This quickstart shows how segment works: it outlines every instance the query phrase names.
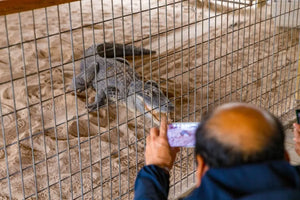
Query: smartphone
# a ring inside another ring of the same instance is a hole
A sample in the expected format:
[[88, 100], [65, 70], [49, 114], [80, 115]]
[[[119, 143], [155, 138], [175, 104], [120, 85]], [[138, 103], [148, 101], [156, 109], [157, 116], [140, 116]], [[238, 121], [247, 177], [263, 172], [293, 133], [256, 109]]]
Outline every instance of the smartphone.
[[296, 109], [296, 111], [297, 123], [300, 124], [300, 109]]
[[195, 147], [195, 136], [196, 130], [198, 127], [200, 123], [194, 122], [185, 122], [183, 123], [173, 123], [168, 125], [168, 129], [167, 134], [169, 143], [171, 147]]

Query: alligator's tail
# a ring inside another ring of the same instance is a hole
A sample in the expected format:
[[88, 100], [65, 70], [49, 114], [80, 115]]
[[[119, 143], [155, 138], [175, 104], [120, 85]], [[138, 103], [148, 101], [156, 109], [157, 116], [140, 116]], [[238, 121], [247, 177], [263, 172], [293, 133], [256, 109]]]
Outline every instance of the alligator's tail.
[[[130, 45], [126, 45], [115, 43], [103, 43], [97, 45], [97, 52], [99, 56], [104, 57], [106, 56], [108, 58], [120, 57], [129, 56], [137, 56], [150, 54], [154, 54], [157, 52], [146, 49], [137, 47]], [[114, 46], [115, 48], [115, 52], [114, 51]], [[104, 51], [104, 47], [105, 45], [105, 49]], [[115, 54], [114, 56], [114, 52]], [[125, 52], [125, 56], [124, 54]]]

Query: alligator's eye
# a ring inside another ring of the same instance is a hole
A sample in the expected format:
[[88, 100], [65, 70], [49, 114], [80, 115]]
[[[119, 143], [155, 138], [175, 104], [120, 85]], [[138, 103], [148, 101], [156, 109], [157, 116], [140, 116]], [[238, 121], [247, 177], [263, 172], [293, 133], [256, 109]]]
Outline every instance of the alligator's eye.
[[147, 90], [144, 90], [144, 95], [151, 97], [152, 95], [151, 91]]

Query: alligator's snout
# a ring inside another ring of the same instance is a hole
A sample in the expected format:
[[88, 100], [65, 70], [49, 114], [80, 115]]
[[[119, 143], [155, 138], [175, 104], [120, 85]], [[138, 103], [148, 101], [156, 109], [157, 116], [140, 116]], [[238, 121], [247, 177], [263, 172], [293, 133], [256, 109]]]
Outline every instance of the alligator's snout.
[[[144, 83], [144, 88], [143, 90], [139, 89], [142, 88], [142, 81], [139, 86], [137, 83], [132, 84], [134, 88], [138, 88], [133, 91], [131, 89], [130, 94], [131, 94], [128, 98], [128, 105], [131, 105], [130, 102], [132, 103], [132, 106], [142, 113], [145, 113], [145, 116], [149, 119], [153, 119], [153, 121], [158, 125], [162, 114], [163, 115], [166, 115], [174, 111], [174, 106], [171, 102], [164, 94], [160, 89], [159, 85], [155, 82], [150, 80]], [[134, 98], [134, 92], [136, 92], [136, 98]]]
[[153, 103], [153, 105], [146, 103], [148, 102], [143, 102], [145, 103], [145, 109], [147, 110], [154, 111], [160, 113], [169, 113], [174, 111], [174, 105], [170, 102], [161, 103], [160, 107], [159, 105], [155, 105]]
[[175, 107], [174, 106], [171, 102], [168, 102], [168, 104], [164, 106], [168, 113], [171, 112], [173, 112]]
[[145, 111], [150, 114], [151, 114], [153, 118], [155, 123], [159, 124], [160, 119], [161, 115], [168, 115], [166, 114], [170, 113], [174, 111], [174, 105], [170, 102], [165, 105], [163, 105], [159, 107], [155, 107], [147, 106], [149, 105], [145, 104]]

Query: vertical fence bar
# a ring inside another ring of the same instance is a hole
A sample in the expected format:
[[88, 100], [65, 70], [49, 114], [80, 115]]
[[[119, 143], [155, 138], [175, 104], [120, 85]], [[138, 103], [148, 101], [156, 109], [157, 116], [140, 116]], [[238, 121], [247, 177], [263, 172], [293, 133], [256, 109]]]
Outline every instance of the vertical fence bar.
[[[168, 42], [168, 33], [166, 32], [165, 40], [166, 44], [166, 96], [169, 100], [169, 96], [168, 91], [169, 93], [168, 84], [169, 80], [168, 75], [169, 59]], [[165, 22], [166, 30], [168, 30], [168, 13], [167, 4], [167, 0], [164, 1], [165, 5]], [[167, 114], [167, 119], [171, 118], [169, 114]], [[174, 170], [175, 166], [174, 168], [173, 166], [173, 172]]]
[[9, 168], [8, 156], [7, 149], [6, 139], [5, 132], [3, 115], [2, 106], [1, 97], [0, 100], [0, 110], [1, 122], [1, 126], [3, 141], [4, 153], [5, 159], [7, 182], [9, 195], [9, 199], [11, 200], [12, 198], [11, 184]]
[[[190, 70], [191, 72], [190, 63], [190, 38], [191, 40], [190, 31], [190, 8], [190, 3], [188, 0], [188, 77], [187, 94], [187, 121], [190, 122]], [[186, 185], [186, 189], [189, 185], [189, 149], [187, 149], [186, 158], [186, 164], [187, 168], [186, 173], [187, 174], [186, 177], [187, 178]]]
[[[283, 100], [286, 101], [284, 105], [284, 113], [288, 112], [287, 111], [287, 106], [290, 102], [288, 100], [288, 96], [289, 90], [290, 88], [292, 92], [292, 88], [289, 87], [289, 85], [293, 85], [289, 83], [292, 82], [290, 77], [291, 73], [291, 70], [292, 66], [291, 61], [289, 65], [287, 63], [288, 69], [288, 77], [286, 79], [286, 83], [287, 81], [288, 88], [285, 93], [285, 96]], [[289, 15], [288, 24], [290, 24], [290, 19], [294, 19], [292, 18], [295, 17], [290, 15], [291, 7], [291, 2], [289, 5]], [[293, 38], [293, 30], [291, 30], [291, 38]], [[288, 59], [288, 57], [286, 53], [285, 58], [287, 61]], [[289, 47], [288, 49], [288, 41], [287, 43], [287, 46], [286, 47], [288, 52]], [[293, 7], [295, 7], [296, 1], [295, 1], [293, 5]], [[295, 57], [294, 56], [293, 62], [292, 60], [294, 66], [295, 65], [294, 61]], [[292, 42], [290, 47], [292, 47], [293, 46], [293, 42]], [[283, 92], [284, 94], [284, 90], [283, 88]]]
[[[181, 44], [180, 48], [181, 62], [181, 79], [180, 96], [180, 122], [183, 122], [183, 3], [181, 0], [180, 18], [180, 40]], [[180, 154], [180, 191], [182, 191], [182, 184], [183, 176], [182, 172], [183, 152], [182, 148], [181, 147]]]
[[[225, 88], [221, 86], [222, 80], [222, 62], [223, 56], [222, 52], [223, 48], [223, 25], [224, 27], [223, 23], [223, 19], [224, 21], [223, 16], [225, 15], [224, 12], [224, 4], [222, 3], [224, 3], [222, 0], [221, 5], [221, 17], [220, 15], [221, 20], [220, 27], [221, 27], [220, 36], [220, 55], [219, 60], [220, 58], [219, 65], [219, 75], [220, 73], [219, 82], [219, 93], [218, 97], [219, 95], [218, 105], [221, 105], [221, 101], [222, 95], [221, 97], [222, 91], [222, 89], [225, 89], [225, 95], [226, 93], [226, 86]], [[226, 75], [226, 70], [225, 73]], [[226, 84], [226, 79], [225, 82]]]
[[[108, 134], [109, 148], [109, 152], [111, 155], [111, 130], [115, 127], [111, 127], [109, 109], [109, 100], [110, 99], [106, 98], [106, 109], [108, 116], [107, 114], [108, 128]], [[105, 26], [105, 22], [103, 25], [103, 36], [104, 48], [104, 52], [105, 68], [109, 67], [108, 66], [106, 51], [106, 39]], [[109, 156], [109, 164], [110, 170], [109, 174], [110, 178], [109, 182], [110, 186], [110, 197], [112, 200], [112, 178], [113, 180], [112, 171], [112, 161], [111, 156]], [[106, 69], [105, 71], [105, 86], [106, 94], [108, 94], [108, 74]], [[97, 89], [96, 91], [97, 95], [99, 91], [98, 84], [97, 75], [96, 77]], [[104, 10], [101, 11], [103, 12], [102, 18], [103, 22], [105, 21], [104, 14]], [[97, 103], [97, 111], [98, 113], [99, 106]], [[103, 4], [103, 0], [102, 1], [102, 6]], [[112, 1], [111, 2], [113, 5]], [[103, 9], [103, 5], [102, 8]]]
[[[274, 49], [275, 45], [275, 39], [276, 27], [273, 32], [273, 41], [272, 56], [271, 74], [273, 74], [274, 64], [274, 55], [275, 47]], [[277, 12], [277, 8], [275, 12], [275, 19], [274, 24], [275, 28], [277, 24], [277, 15], [278, 17]], [[268, 109], [272, 108], [271, 107], [271, 101], [269, 101]], [[272, 89], [272, 81], [270, 81], [270, 89]], [[269, 97], [270, 100], [271, 98], [271, 92], [268, 94], [270, 94]]]
[[[293, 75], [290, 79], [292, 66], [296, 65], [296, 62], [295, 62], [297, 54], [295, 54], [292, 60], [292, 62], [289, 62], [289, 70], [287, 80], [288, 84], [291, 86], [286, 92], [285, 100], [288, 101], [286, 104], [285, 105], [285, 109], [284, 113], [288, 113], [287, 106], [289, 102], [289, 104], [290, 106], [291, 101], [289, 101], [288, 100], [288, 92], [290, 91], [289, 97], [291, 98], [291, 94], [293, 90]], [[292, 8], [299, 8], [299, 2], [298, 0], [298, 4], [296, 7], [296, 2], [295, 0], [293, 5], [292, 7], [290, 3], [289, 12], [289, 20], [291, 19], [295, 19], [295, 16], [296, 18], [296, 26], [298, 23], [298, 16], [293, 15], [295, 14], [295, 10], [292, 15], [291, 17], [290, 12], [290, 11], [295, 9]], [[298, 37], [293, 34], [294, 32], [295, 31], [291, 30], [291, 38]], [[292, 43], [290, 47], [291, 48], [296, 45]], [[286, 53], [286, 60], [288, 59]], [[297, 13], [298, 15], [299, 13], [299, 9]], [[290, 24], [290, 21], [287, 23]], [[287, 45], [287, 49], [288, 51], [288, 47]], [[299, 58], [298, 56], [298, 58], [297, 61]]]
[[[173, 89], [174, 95], [174, 113], [176, 112], [176, 97], [177, 99], [176, 90], [176, 67], [175, 69], [176, 63], [175, 55], [176, 51], [176, 41], [175, 43], [176, 36], [175, 29], [176, 25], [175, 18], [176, 14], [175, 9], [176, 3], [175, 5], [175, 0], [173, 0], [173, 13], [172, 13], [174, 18], [173, 19], [173, 49], [174, 47], [173, 56], [173, 66], [174, 74], [173, 72], [174, 81], [174, 85]], [[176, 170], [174, 167], [173, 174], [173, 181], [174, 183], [173, 192], [174, 197], [176, 193], [176, 181], [175, 174]], [[176, 117], [174, 114], [174, 119], [173, 121], [176, 121]]]
[[[81, 148], [80, 138], [79, 123], [78, 105], [77, 94], [77, 90], [75, 87], [74, 91], [75, 95], [75, 99], [76, 117], [76, 125], [78, 141], [78, 146], [79, 164], [80, 178], [81, 196], [82, 200], [84, 198], [83, 193], [83, 184], [82, 167]], [[72, 17], [71, 6], [69, 2], [68, 4], [69, 17], [70, 31], [70, 37], [72, 53], [72, 63], [73, 73], [75, 77], [75, 60], [74, 47], [73, 36], [72, 21]], [[75, 83], [76, 81], [76, 76], [75, 78]]]
[[[261, 66], [260, 61], [261, 61], [259, 56], [261, 43], [261, 25], [262, 21], [265, 21], [262, 18], [262, 6], [261, 2], [257, 2], [259, 3], [257, 7], [258, 7], [259, 10], [255, 13], [259, 12], [259, 20], [257, 23], [255, 18], [255, 24], [259, 24], [258, 31], [258, 43], [257, 60], [257, 65], [258, 65], [257, 69], [257, 73], [260, 74], [260, 73], [263, 74], [263, 68], [259, 66]], [[257, 87], [256, 92], [256, 98], [255, 102], [257, 106], [259, 104], [258, 99], [259, 99], [259, 95], [258, 93], [259, 89]], [[262, 75], [259, 77], [257, 77], [257, 84], [258, 86], [260, 82], [261, 84], [263, 80], [262, 79], [263, 76]], [[262, 101], [262, 97], [260, 95], [260, 102]], [[261, 80], [260, 78], [261, 76]], [[255, 51], [255, 48], [254, 49]]]
[[54, 126], [55, 139], [56, 147], [55, 145], [57, 156], [57, 161], [59, 180], [59, 191], [60, 199], [62, 199], [62, 195], [61, 176], [60, 163], [59, 150], [57, 132], [56, 112], [55, 107], [55, 102], [54, 91], [53, 80], [52, 67], [51, 54], [50, 47], [49, 30], [48, 23], [49, 25], [48, 19], [47, 8], [45, 8], [46, 29], [47, 35], [48, 52], [49, 58], [49, 65], [50, 77], [51, 91], [53, 108], [53, 112]]
[[[122, 14], [122, 24], [123, 38], [122, 36], [123, 42], [123, 57], [125, 60], [125, 34], [124, 15], [124, 4], [123, 0], [121, 0]], [[130, 162], [128, 162], [127, 163], [127, 186], [128, 200], [130, 199]], [[127, 143], [127, 160], [129, 161], [130, 157], [130, 153], [129, 150], [130, 146], [129, 133], [128, 126], [126, 127]], [[130, 122], [129, 121], [128, 116], [128, 103], [127, 99], [128, 95], [128, 90], [126, 87], [125, 92], [125, 98], [126, 116], [126, 123]], [[129, 85], [129, 83], [127, 83], [126, 76], [126, 71], [125, 62], [123, 66], [124, 68], [124, 75], [125, 85]], [[140, 13], [141, 21], [142, 24], [142, 13]], [[142, 10], [142, 4], [140, 4], [140, 10]], [[144, 126], [144, 136], [145, 134], [145, 124]], [[142, 45], [141, 49], [143, 47]]]
[[[144, 78], [145, 74], [144, 69], [144, 62], [143, 45], [143, 39], [141, 42], [141, 58], [142, 74], [142, 80], [143, 94], [143, 98], [145, 98], [144, 85]], [[139, 11], [140, 16], [141, 28], [141, 32], [142, 38], [144, 34], [143, 33], [143, 17], [142, 13], [143, 15], [142, 9], [143, 11], [142, 2], [141, 0], [140, 1], [140, 13]], [[145, 114], [145, 107], [143, 107], [143, 123], [144, 121], [143, 126], [143, 140], [146, 141], [146, 134], [145, 132], [146, 128], [145, 121], [146, 123]], [[146, 142], [144, 142], [144, 150], [146, 146]], [[151, 48], [150, 50], [152, 50]], [[127, 104], [127, 101], [126, 102]]]
[[[229, 53], [228, 49], [229, 33], [228, 26], [229, 28], [229, 19], [227, 14], [226, 19], [226, 45], [225, 60], [226, 66], [228, 62], [228, 57]], [[224, 99], [226, 102], [227, 92], [227, 84], [228, 86], [227, 75], [228, 75], [227, 68], [225, 70], [225, 76], [226, 74], [225, 80], [224, 95]], [[229, 7], [229, 3], [227, 0], [227, 8]]]
[[21, 177], [21, 185], [23, 198], [25, 199], [25, 191], [23, 173], [22, 160], [20, 146], [20, 141], [18, 124], [17, 115], [17, 111], [15, 94], [14, 85], [13, 73], [12, 69], [11, 56], [9, 45], [10, 45], [8, 33], [7, 19], [5, 15], [4, 17], [5, 27], [6, 33], [7, 47], [8, 45], [7, 51], [8, 49], [8, 56], [10, 72], [10, 77], [11, 87], [13, 99], [14, 114], [16, 127], [17, 141], [18, 150], [19, 162], [19, 166]]
[[[264, 74], [265, 68], [264, 62], [266, 58], [267, 57], [263, 57], [262, 60], [263, 64], [262, 62], [262, 69], [261, 80], [262, 82], [260, 90], [260, 94], [261, 100], [259, 106], [262, 107], [262, 103], [263, 91], [264, 81], [263, 83], [264, 76], [265, 72]], [[266, 28], [268, 20], [266, 19], [268, 18], [267, 13], [267, 6], [265, 6], [265, 15], [263, 20], [264, 22], [264, 30], [265, 28], [263, 42], [264, 42], [263, 49], [266, 49]], [[268, 75], [268, 73], [266, 73], [266, 78], [265, 76], [266, 82], [267, 84]], [[266, 66], [267, 69], [266, 70], [268, 71], [268, 66]], [[265, 86], [267, 89], [267, 85]], [[259, 56], [259, 51], [258, 54]], [[271, 22], [270, 23], [271, 25]]]
[[[299, 89], [300, 81], [300, 39], [299, 41], [298, 50], [297, 57], [298, 55], [297, 63], [298, 65], [297, 70], [297, 74], [295, 82], [295, 97], [296, 101], [299, 101], [300, 99]], [[298, 10], [297, 14], [297, 18], [296, 23], [298, 27], [298, 21], [300, 14], [300, 10]], [[298, 8], [300, 4], [300, 3], [298, 0]], [[300, 32], [299, 34], [299, 39], [300, 37]]]
[[[38, 193], [37, 184], [36, 169], [35, 165], [34, 150], [33, 139], [32, 134], [31, 115], [29, 106], [28, 87], [27, 80], [26, 65], [24, 51], [23, 35], [22, 26], [21, 16], [19, 12], [18, 14], [19, 26], [19, 31], [21, 44], [21, 48], [22, 54], [24, 78], [25, 88], [27, 109], [28, 115], [28, 119], [30, 135], [30, 140], [32, 159], [32, 164], [34, 175], [34, 179], [35, 195], [37, 199], [38, 197], [37, 191]], [[20, 148], [19, 151], [21, 151]]]
[[[233, 28], [231, 34], [231, 58], [230, 75], [230, 101], [232, 101], [232, 96], [233, 88], [232, 90], [233, 80], [233, 68], [234, 64], [233, 60], [234, 46], [234, 27]], [[233, 4], [232, 19], [231, 25], [235, 26], [234, 25], [235, 23], [235, 19], [234, 21], [235, 15], [235, 4]], [[229, 27], [228, 25], [227, 28]]]
[[217, 50], [216, 46], [217, 40], [217, 16], [218, 18], [217, 11], [217, 5], [215, 2], [214, 7], [214, 32], [215, 36], [214, 41], [214, 55], [213, 72], [213, 101], [212, 106], [215, 107], [216, 97], [215, 93], [216, 93], [215, 89], [216, 85], [215, 81], [216, 79], [216, 58], [217, 58], [216, 54]]
[[[135, 148], [136, 168], [135, 166], [136, 172], [136, 176], [138, 173], [138, 142], [137, 125], [137, 111], [135, 108], [134, 113], [135, 121], [134, 119], [135, 127]], [[130, 7], [131, 11], [131, 36], [132, 38], [131, 43], [133, 47], [134, 45], [134, 23], [133, 16], [133, 0], [131, 0], [130, 3], [131, 3]], [[137, 98], [136, 95], [136, 78], [134, 75], [133, 79], [134, 85], [134, 101], [135, 103]], [[133, 71], [136, 72], [136, 65], [135, 60], [134, 51], [132, 48], [133, 60], [132, 59], [133, 67]], [[149, 10], [149, 20], [150, 34], [151, 36], [151, 14]], [[150, 10], [151, 5], [149, 0], [149, 8]], [[152, 71], [151, 72], [151, 81], [152, 79]], [[153, 105], [152, 102], [152, 98], [151, 101], [151, 106]], [[153, 125], [153, 117], [151, 120]], [[151, 69], [152, 70], [152, 67]]]
[[[253, 91], [255, 91], [254, 94], [256, 96], [253, 96], [251, 95], [251, 103], [255, 102], [256, 104], [257, 98], [257, 91], [256, 86], [258, 82], [257, 78], [255, 76], [254, 78], [255, 71], [255, 67], [254, 63], [256, 62], [255, 59], [255, 49], [256, 39], [256, 35], [257, 17], [257, 7], [258, 9], [257, 3], [254, 8], [254, 24], [253, 22], [254, 29], [253, 34], [254, 38], [253, 45], [254, 49], [253, 47], [252, 59], [253, 57], [252, 68], [252, 95]], [[259, 70], [259, 68], [257, 65], [256, 68], [257, 74]]]
[[[269, 36], [271, 35], [269, 33], [268, 42], [268, 51], [269, 53], [271, 51], [270, 47], [272, 46], [271, 43], [271, 39], [273, 39]], [[271, 17], [269, 24], [269, 28], [271, 31], [272, 24]], [[268, 89], [268, 78], [267, 76], [266, 87], [266, 92]], [[267, 67], [267, 72], [268, 76], [270, 74], [271, 76], [272, 72], [269, 73], [269, 67]], [[270, 61], [270, 56], [268, 55], [267, 59], [267, 63], [271, 62]], [[274, 4], [272, 0], [271, 2], [271, 6], [270, 8], [272, 11], [273, 4]], [[269, 95], [265, 95], [269, 97], [266, 98], [270, 101], [270, 97], [272, 96]], [[272, 79], [270, 76], [270, 83]], [[270, 91], [272, 87], [271, 86], [270, 84]], [[265, 105], [265, 107], [269, 106], [270, 104], [269, 105]]]
[[[271, 74], [273, 74], [274, 64], [274, 59], [275, 43], [275, 37], [276, 29], [274, 29], [273, 34], [273, 42], [272, 40], [273, 45], [272, 52], [272, 57], [271, 55], [272, 59], [271, 70]], [[269, 98], [268, 109], [272, 108], [271, 107], [271, 91], [269, 94]], [[275, 18], [274, 25], [276, 28], [277, 22], [277, 8], [275, 12]], [[270, 89], [272, 89], [272, 81], [270, 81]], [[273, 3], [272, 1], [271, 4]]]
[[[107, 65], [106, 54], [105, 50], [106, 48], [105, 41], [106, 43], [105, 30], [105, 26], [104, 9], [104, 5], [103, 0], [101, 0], [101, 9], [102, 15], [101, 15], [103, 26], [102, 32], [103, 36], [104, 50], [104, 60], [105, 68]], [[103, 193], [104, 193], [103, 186], [103, 174], [102, 170], [103, 166], [102, 159], [102, 147], [101, 143], [102, 143], [101, 139], [101, 135], [100, 134], [99, 147], [100, 160], [101, 180], [101, 195], [102, 199], [104, 198]], [[106, 101], [107, 106], [106, 107], [107, 114], [108, 132], [110, 131], [110, 123], [109, 119], [110, 117], [108, 105], [108, 98]], [[105, 71], [105, 83], [106, 89], [108, 84], [107, 81], [107, 71]], [[98, 109], [98, 103], [97, 106], [97, 117], [99, 123], [100, 121], [100, 117]], [[98, 84], [95, 85], [97, 85], [96, 90], [96, 94], [99, 91]], [[95, 83], [98, 83], [98, 79], [96, 75]], [[98, 122], [98, 126], [100, 130], [100, 125]], [[110, 151], [111, 150], [109, 145], [109, 153]], [[110, 164], [110, 168], [111, 170], [111, 166]], [[110, 176], [111, 178], [111, 174], [110, 172]], [[110, 142], [110, 137], [109, 140]]]
[[[276, 70], [276, 74], [278, 70], [279, 72], [279, 83], [280, 81], [281, 82], [282, 73], [281, 73], [283, 69], [282, 64], [282, 59], [281, 60], [280, 57], [282, 58], [282, 54], [281, 56], [280, 54], [281, 50], [279, 49], [282, 47], [278, 47], [278, 52], [277, 50], [278, 55], [277, 59], [277, 63], [279, 63], [279, 59], [280, 61], [279, 71], [277, 68]], [[278, 82], [278, 87], [276, 83], [275, 85], [275, 88], [278, 90], [277, 95], [277, 103], [276, 101], [276, 97], [274, 100], [273, 106], [275, 107], [278, 103], [279, 105], [280, 99], [280, 83], [279, 84]], [[282, 5], [281, 3], [280, 10], [279, 16], [280, 14], [279, 23], [279, 27], [280, 27], [284, 24], [281, 24], [282, 20], [281, 16], [286, 13], [282, 12], [283, 8], [282, 10]], [[279, 34], [277, 34], [279, 38], [278, 37], [279, 42], [281, 41], [281, 37], [280, 37], [285, 31], [282, 33], [282, 31], [278, 30]], [[274, 114], [275, 112], [277, 116], [279, 112], [279, 106], [277, 106], [276, 112], [274, 107]], [[283, 41], [286, 39], [282, 38]]]
[[[298, 47], [298, 51], [295, 56], [297, 56], [297, 66], [298, 66], [296, 71], [295, 86], [294, 96], [296, 101], [300, 100], [299, 99], [299, 91], [298, 89], [299, 85], [299, 81], [300, 65], [300, 40], [299, 38]], [[299, 20], [300, 12], [299, 5], [300, 7], [300, 2], [298, 0], [298, 4], [297, 9], [298, 7], [297, 16], [296, 25], [298, 29], [299, 27], [298, 23], [300, 22]], [[291, 101], [293, 102], [293, 105], [297, 104], [296, 103], [295, 101]], [[300, 32], [298, 36], [300, 39]], [[293, 108], [295, 107], [294, 105]]]
[[43, 137], [43, 141], [45, 156], [45, 164], [46, 172], [47, 182], [48, 198], [51, 199], [50, 187], [49, 178], [48, 159], [46, 141], [45, 132], [45, 128], [43, 107], [42, 96], [41, 83], [41, 79], [39, 71], [40, 71], [39, 64], [38, 48], [37, 43], [36, 31], [36, 27], [35, 16], [34, 11], [32, 11], [33, 28], [34, 38], [35, 48], [36, 62], [37, 70], [39, 94], [39, 99], [41, 115], [42, 131]]
[[[245, 52], [245, 38], [246, 26], [245, 15], [244, 18], [244, 25], [242, 29], [243, 29], [243, 33], [242, 38], [243, 36], [242, 50], [241, 67], [241, 88], [240, 99], [239, 101], [243, 102], [243, 96], [244, 80], [244, 68], [246, 67], [245, 62], [244, 56]], [[246, 13], [247, 6], [245, 6], [244, 10], [246, 16], [247, 11]]]
[[[277, 117], [279, 113], [281, 110], [282, 112], [280, 102], [283, 101], [283, 100], [280, 94], [282, 92], [281, 88], [281, 84], [282, 82], [285, 86], [285, 80], [281, 81], [281, 77], [283, 77], [285, 79], [284, 77], [285, 73], [286, 66], [283, 66], [283, 55], [280, 55], [281, 50], [279, 46], [278, 53], [278, 57], [280, 60], [279, 81], [280, 83], [278, 85], [278, 90], [277, 97], [278, 95], [277, 106]], [[284, 8], [280, 11], [280, 16], [282, 17], [286, 14], [285, 9], [286, 11], [286, 4], [285, 4]], [[280, 41], [281, 35], [284, 35], [286, 32], [288, 35], [289, 31], [288, 29], [288, 31], [284, 31], [280, 32], [279, 30], [279, 34], [278, 36]], [[283, 43], [285, 43], [286, 38], [282, 38]], [[280, 23], [282, 20], [278, 21], [280, 22], [279, 25], [284, 25]], [[283, 10], [285, 11], [281, 12], [282, 10]], [[276, 104], [273, 105], [276, 106]], [[281, 60], [280, 58], [281, 56]]]
[[[122, 30], [123, 38], [122, 36], [123, 50], [123, 59], [127, 59], [125, 57], [125, 36], [124, 13], [124, 4], [123, 0], [121, 0], [122, 14]], [[131, 162], [127, 162], [127, 186], [128, 200], [130, 199], [130, 163]], [[124, 98], [125, 98], [126, 116], [126, 123], [128, 123], [128, 103], [127, 99], [128, 95], [128, 90], [126, 87], [125, 91], [125, 95]], [[129, 136], [128, 125], [126, 128], [126, 133], [128, 141], [127, 152], [127, 160], [129, 161], [130, 155], [129, 151], [129, 147], [130, 143]], [[124, 62], [123, 68], [125, 84], [126, 86], [130, 84], [128, 82], [127, 84], [126, 75], [126, 65]], [[140, 2], [140, 10], [142, 10], [141, 7], [142, 4]], [[142, 22], [142, 14], [141, 16], [141, 24]], [[145, 135], [145, 131], [142, 132], [144, 132], [144, 136]], [[143, 48], [143, 46], [140, 47]], [[145, 125], [143, 126], [145, 127]], [[143, 129], [145, 130], [145, 128]], [[142, 28], [142, 25], [141, 26]], [[143, 60], [142, 61], [143, 63]], [[143, 64], [142, 65], [143, 67]], [[120, 175], [121, 177], [121, 174]]]
[[208, 25], [207, 23], [208, 29], [208, 37], [207, 42], [208, 48], [207, 65], [207, 79], [206, 83], [207, 85], [206, 90], [207, 94], [205, 95], [207, 95], [206, 100], [206, 112], [209, 112], [209, 93], [210, 95], [209, 86], [209, 82], [210, 78], [209, 80], [210, 72], [209, 74], [210, 58], [210, 43], [211, 35], [210, 37], [211, 31], [210, 23], [211, 17], [211, 5], [209, 2], [208, 7]]
[[[249, 40], [249, 44], [247, 46], [248, 49], [247, 54], [248, 54], [247, 57], [247, 62], [248, 60], [247, 67], [247, 72], [245, 73], [249, 74], [250, 68], [251, 67], [250, 64], [250, 52], [251, 40]], [[252, 5], [249, 12], [249, 25], [248, 38], [250, 38], [251, 34], [251, 26], [252, 26], [251, 22], [252, 10]], [[249, 86], [250, 88], [251, 89], [252, 89], [252, 85], [251, 81], [253, 80], [250, 80], [250, 85], [249, 82], [249, 75], [247, 75], [247, 86], [246, 90], [249, 91]], [[247, 103], [250, 103], [252, 100], [252, 90], [251, 90], [250, 99]], [[247, 95], [248, 97], [248, 94]]]
[[239, 72], [240, 56], [239, 57], [240, 51], [240, 33], [241, 29], [240, 27], [241, 17], [240, 19], [241, 13], [241, 0], [239, 0], [238, 3], [238, 19], [236, 23], [234, 24], [233, 25], [232, 31], [234, 32], [235, 30], [235, 24], [237, 27], [237, 44], [236, 55], [237, 59], [236, 68], [236, 75], [235, 80], [236, 78], [235, 89], [235, 101], [238, 101], [238, 93], [242, 87], [243, 85], [242, 81], [239, 87], [238, 84], [239, 81], [238, 78]]
[[[117, 123], [115, 128], [117, 129], [118, 141], [117, 140], [118, 146], [118, 152], [119, 176], [119, 196], [120, 198], [121, 190], [121, 173], [120, 156], [120, 140], [119, 123], [119, 111], [118, 100], [119, 102], [118, 94], [118, 90], [116, 90], [116, 95], [115, 93], [116, 99], [116, 119]], [[115, 1], [111, 0], [112, 8], [112, 18], [113, 36], [113, 43], [114, 61], [114, 65], [116, 65], [116, 45], [115, 47], [116, 40], [115, 27], [114, 6], [114, 2]], [[115, 79], [115, 86], [117, 89], [117, 75], [118, 71], [116, 68], [114, 77]], [[113, 198], [112, 196], [111, 198]], [[112, 191], [112, 188], [111, 189]]]
[[[277, 103], [280, 103], [281, 101], [280, 108], [280, 113], [285, 113], [286, 109], [287, 102], [283, 102], [286, 100], [284, 96], [284, 93], [286, 93], [286, 97], [288, 92], [288, 87], [285, 89], [285, 85], [288, 86], [289, 83], [290, 73], [290, 68], [289, 66], [285, 61], [284, 66], [285, 74], [284, 78], [283, 83], [284, 84], [282, 88], [282, 98], [280, 102]], [[288, 27], [290, 23], [290, 17], [291, 3], [292, 2], [288, 3], [289, 7], [288, 12]], [[286, 51], [288, 52], [289, 47], [288, 38], [285, 38], [284, 40], [286, 44]], [[288, 60], [287, 54], [282, 54], [281, 65], [282, 69], [283, 67], [282, 65], [283, 59], [284, 56], [286, 61], [287, 60]], [[288, 30], [287, 33], [285, 32], [282, 33], [285, 34], [289, 35], [289, 33], [291, 34], [291, 38], [293, 38], [293, 32], [292, 30]], [[287, 4], [285, 4], [285, 15], [284, 15], [286, 18], [286, 12]], [[285, 109], [283, 112], [283, 107], [285, 107]], [[286, 75], [286, 73], [287, 69], [288, 71]], [[285, 90], [286, 90], [286, 92], [284, 91]], [[292, 44], [291, 45], [292, 47]]]
[[[87, 115], [87, 127], [88, 135], [89, 153], [89, 160], [91, 181], [91, 198], [94, 199], [93, 179], [92, 158], [91, 142], [90, 125], [90, 118], [88, 113]], [[85, 41], [83, 24], [82, 5], [82, 1], [79, 1], [80, 13], [81, 32], [82, 41], [83, 53], [83, 59], [85, 59]], [[88, 99], [87, 84], [85, 80], [85, 92], [86, 96], [85, 102], [86, 100], [86, 105], [88, 105]], [[86, 81], [87, 79], [86, 74], [86, 70], [88, 66], [86, 66], [86, 62], [84, 62], [84, 73], [85, 79]], [[93, 19], [93, 11], [91, 8], [91, 14]], [[94, 27], [92, 22], [92, 28], [94, 32]], [[94, 57], [94, 61], [96, 64], [95, 59], [95, 55]], [[95, 45], [94, 43], [93, 45]], [[96, 53], [95, 51], [94, 53]], [[96, 77], [96, 74], [95, 75]]]
[[[198, 35], [197, 33], [198, 29], [198, 17], [197, 6], [198, 1], [196, 0], [195, 1], [195, 35], [195, 54], [195, 64], [193, 70], [194, 68], [194, 120], [192, 121], [196, 122], [196, 114], [197, 106], [196, 108], [197, 100], [197, 70], [198, 64], [197, 59], [198, 59], [197, 55], [198, 39], [197, 41]], [[193, 165], [193, 170], [195, 173], [196, 169], [196, 162], [194, 162]], [[194, 172], [193, 175], [193, 181], [195, 184], [195, 178], [196, 180], [195, 174]], [[195, 161], [196, 159], [195, 152], [193, 158]]]
[[62, 75], [63, 89], [64, 98], [65, 110], [66, 110], [65, 115], [66, 124], [67, 140], [67, 147], [69, 163], [69, 173], [70, 185], [71, 199], [73, 199], [73, 191], [72, 172], [71, 159], [70, 148], [70, 144], [68, 120], [68, 112], [67, 103], [66, 90], [65, 75], [64, 77], [65, 72], [64, 65], [64, 61], [62, 45], [61, 27], [60, 16], [60, 12], [59, 5], [57, 5], [58, 23], [59, 36], [60, 48], [60, 55], [62, 71]]

